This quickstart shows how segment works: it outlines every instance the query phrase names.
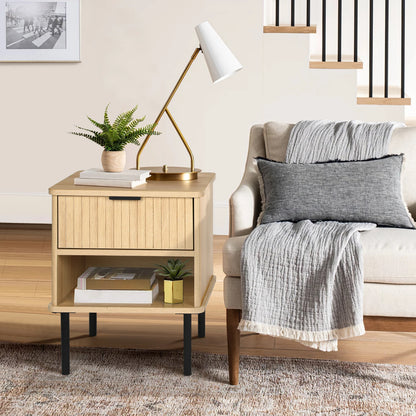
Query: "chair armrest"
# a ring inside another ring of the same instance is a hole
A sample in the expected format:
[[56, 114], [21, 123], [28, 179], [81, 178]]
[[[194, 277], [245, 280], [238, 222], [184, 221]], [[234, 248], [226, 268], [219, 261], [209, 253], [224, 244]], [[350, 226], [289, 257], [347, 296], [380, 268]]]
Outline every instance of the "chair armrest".
[[258, 179], [255, 171], [246, 171], [246, 172], [239, 186], [230, 197], [230, 224], [229, 233], [230, 237], [245, 235], [249, 234], [256, 225], [260, 209], [260, 195]]
[[261, 208], [261, 203], [260, 190], [257, 175], [257, 167], [254, 158], [260, 156], [265, 157], [266, 153], [263, 132], [263, 125], [254, 125], [251, 129], [250, 134], [249, 147], [244, 174], [240, 185], [230, 197], [230, 217], [229, 236], [234, 237], [249, 234], [256, 225], [258, 216]]

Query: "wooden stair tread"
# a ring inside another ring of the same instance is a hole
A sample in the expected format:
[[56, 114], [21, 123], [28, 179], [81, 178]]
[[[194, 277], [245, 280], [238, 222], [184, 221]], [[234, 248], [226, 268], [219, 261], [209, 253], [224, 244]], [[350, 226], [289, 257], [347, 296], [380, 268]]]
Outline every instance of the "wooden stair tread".
[[353, 56], [349, 55], [342, 55], [342, 60], [340, 63], [337, 59], [337, 55], [327, 55], [325, 61], [322, 61], [322, 57], [317, 55], [310, 56], [309, 68], [314, 69], [363, 69], [363, 63], [360, 59], [355, 63]]
[[373, 97], [368, 97], [368, 87], [359, 87], [358, 89], [357, 104], [362, 105], [411, 105], [411, 98], [406, 95], [403, 99], [400, 95], [400, 87], [389, 87], [389, 97], [384, 97], [384, 87], [378, 86], [373, 88]]
[[359, 61], [358, 62], [350, 61], [340, 61], [342, 62], [334, 61], [310, 61], [309, 64], [309, 68], [312, 69], [362, 69], [363, 67], [363, 62]]
[[362, 105], [411, 105], [411, 98], [409, 97], [402, 98], [400, 97], [387, 97], [389, 98], [381, 97], [357, 97], [357, 104]]
[[278, 26], [264, 26], [263, 29], [263, 33], [301, 33], [305, 34], [312, 33], [316, 33], [316, 25], [307, 26], [303, 25], [297, 25], [293, 26], [287, 25], [282, 25]]

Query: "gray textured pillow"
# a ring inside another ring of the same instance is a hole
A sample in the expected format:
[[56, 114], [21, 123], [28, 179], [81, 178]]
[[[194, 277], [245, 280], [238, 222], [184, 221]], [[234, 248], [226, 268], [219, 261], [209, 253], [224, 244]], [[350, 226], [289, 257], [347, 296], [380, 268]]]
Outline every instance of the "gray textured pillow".
[[264, 211], [261, 223], [288, 221], [296, 222], [307, 219], [315, 221], [364, 222], [374, 223], [380, 226], [407, 228], [415, 228], [414, 223], [402, 199], [400, 176], [403, 162], [403, 155], [390, 155], [382, 158], [361, 161], [343, 162], [331, 162], [308, 164], [291, 164], [273, 161], [262, 158], [257, 158], [257, 163], [264, 185]]

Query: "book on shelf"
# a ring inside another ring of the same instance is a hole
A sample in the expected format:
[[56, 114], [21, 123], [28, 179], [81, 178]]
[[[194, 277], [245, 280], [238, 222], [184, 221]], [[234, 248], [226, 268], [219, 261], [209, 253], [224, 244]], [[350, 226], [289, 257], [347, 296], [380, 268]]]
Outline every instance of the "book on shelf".
[[83, 290], [150, 290], [156, 280], [156, 274], [154, 269], [148, 268], [118, 267], [89, 267], [78, 279], [77, 284], [77, 288]]
[[158, 281], [155, 281], [150, 290], [102, 290], [80, 289], [76, 288], [74, 291], [74, 303], [77, 304], [83, 303], [88, 304], [152, 304], [159, 294], [159, 286]]
[[77, 185], [96, 186], [111, 187], [134, 188], [138, 186], [142, 185], [146, 183], [146, 178], [138, 180], [132, 180], [110, 179], [78, 178], [74, 178], [74, 184]]
[[102, 169], [98, 168], [90, 168], [92, 169], [85, 170], [81, 172], [79, 177], [83, 179], [98, 179], [119, 180], [134, 181], [146, 179], [150, 176], [150, 170], [135, 170], [137, 169], [126, 170], [122, 172], [106, 172]]

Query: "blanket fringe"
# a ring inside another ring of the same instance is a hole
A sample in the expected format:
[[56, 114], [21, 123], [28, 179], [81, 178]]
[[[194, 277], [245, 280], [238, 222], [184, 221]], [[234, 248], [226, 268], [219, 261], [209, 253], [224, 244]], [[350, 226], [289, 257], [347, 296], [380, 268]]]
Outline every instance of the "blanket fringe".
[[321, 331], [303, 331], [290, 328], [286, 328], [275, 325], [266, 324], [242, 319], [238, 327], [239, 331], [255, 332], [260, 334], [286, 338], [299, 341], [306, 341], [306, 343], [326, 342], [328, 341], [352, 337], [363, 335], [365, 332], [364, 323], [362, 322], [356, 325], [344, 328]]

